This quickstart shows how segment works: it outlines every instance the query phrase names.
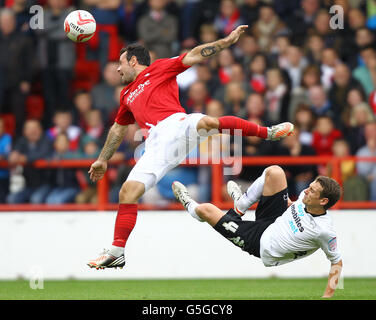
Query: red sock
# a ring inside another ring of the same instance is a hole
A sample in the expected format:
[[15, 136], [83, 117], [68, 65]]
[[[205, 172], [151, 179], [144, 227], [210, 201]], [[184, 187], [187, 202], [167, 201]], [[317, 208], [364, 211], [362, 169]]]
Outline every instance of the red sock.
[[219, 131], [221, 132], [226, 129], [229, 130], [231, 135], [234, 135], [234, 130], [237, 129], [243, 130], [241, 132], [242, 136], [256, 136], [265, 139], [267, 138], [267, 127], [260, 126], [255, 123], [247, 121], [237, 117], [233, 116], [224, 116], [219, 118], [218, 117], [219, 123]]
[[114, 238], [112, 245], [119, 247], [125, 247], [127, 240], [135, 225], [137, 217], [137, 204], [119, 204], [119, 207], [115, 223]]

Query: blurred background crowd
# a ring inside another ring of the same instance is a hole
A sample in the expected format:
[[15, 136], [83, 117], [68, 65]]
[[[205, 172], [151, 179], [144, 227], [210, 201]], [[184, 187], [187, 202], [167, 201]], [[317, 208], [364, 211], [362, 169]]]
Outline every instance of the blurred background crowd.
[[[289, 120], [296, 125], [297, 133], [279, 142], [269, 142], [253, 137], [243, 139], [242, 156], [300, 155], [376, 156], [376, 48], [375, 44], [376, 14], [376, 0], [285, 0], [281, 1], [241, 0], [180, 0], [84, 0], [80, 1], [60, 0], [2, 0], [0, 15], [0, 157], [9, 161], [11, 167], [0, 169], [0, 203], [97, 203], [96, 187], [89, 180], [85, 169], [59, 168], [51, 170], [33, 168], [27, 165], [38, 159], [96, 159], [109, 129], [113, 122], [119, 105], [119, 96], [122, 86], [116, 69], [120, 48], [137, 40], [150, 50], [152, 60], [175, 56], [197, 45], [225, 37], [239, 24], [249, 24], [249, 29], [236, 45], [223, 51], [203, 64], [196, 65], [177, 77], [182, 105], [188, 113], [199, 112], [214, 116], [235, 115], [266, 126]], [[167, 174], [160, 183], [143, 197], [144, 202], [162, 204], [172, 200], [171, 182], [177, 179], [188, 185], [192, 193], [201, 201], [210, 201], [211, 180], [209, 167], [178, 167]], [[376, 162], [342, 161], [341, 172], [345, 190], [344, 200], [376, 200]], [[124, 141], [112, 160], [124, 163], [109, 169], [111, 202], [117, 202], [119, 189], [131, 169], [123, 160], [132, 159], [141, 139], [134, 138], [139, 127], [131, 125]], [[76, 44], [65, 37], [63, 23], [68, 13], [75, 9], [85, 9], [92, 13], [97, 23], [97, 34], [86, 44]], [[331, 175], [331, 165], [307, 165], [285, 166], [291, 197], [297, 196], [317, 174]], [[245, 166], [234, 178], [241, 184], [248, 184], [260, 174], [265, 167]], [[29, 22], [34, 13], [29, 8], [36, 4], [44, 7], [43, 29], [31, 29]], [[343, 28], [333, 28], [342, 22], [329, 8], [338, 4], [343, 10]], [[199, 147], [197, 152], [204, 153], [222, 137], [214, 137]]]

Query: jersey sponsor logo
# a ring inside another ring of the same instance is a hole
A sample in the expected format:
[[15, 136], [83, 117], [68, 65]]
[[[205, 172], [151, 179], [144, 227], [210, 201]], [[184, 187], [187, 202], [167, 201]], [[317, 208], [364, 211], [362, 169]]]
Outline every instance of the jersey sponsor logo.
[[150, 80], [148, 80], [143, 83], [138, 85], [136, 89], [129, 93], [128, 97], [127, 98], [127, 104], [131, 104], [142, 92], [144, 92], [146, 86], [150, 85]]
[[304, 209], [302, 204], [298, 204], [297, 206], [298, 214], [299, 217], [303, 217], [304, 215]]
[[295, 221], [289, 220], [289, 225], [291, 229], [294, 234], [298, 231], [302, 232], [304, 231], [304, 227], [302, 226], [300, 217], [299, 217], [295, 207], [295, 204], [292, 204], [290, 208], [291, 208], [292, 219]]
[[232, 221], [228, 221], [230, 222], [225, 222], [221, 225], [225, 228], [225, 230], [229, 231], [233, 233], [235, 233], [239, 227], [240, 226], [236, 223]]
[[241, 237], [237, 236], [239, 237], [230, 238], [226, 238], [235, 244], [237, 246], [241, 248], [244, 248], [244, 241], [245, 240], [241, 239]]
[[337, 247], [337, 244], [336, 237], [332, 238], [328, 241], [328, 247], [329, 251], [333, 252], [336, 251]]

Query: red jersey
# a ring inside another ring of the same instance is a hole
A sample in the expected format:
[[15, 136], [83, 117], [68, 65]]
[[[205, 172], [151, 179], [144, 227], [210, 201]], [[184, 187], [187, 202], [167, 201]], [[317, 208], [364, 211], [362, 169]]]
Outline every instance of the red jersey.
[[184, 108], [180, 105], [179, 96], [179, 89], [176, 80], [176, 76], [190, 67], [183, 64], [182, 61], [186, 53], [177, 57], [157, 60], [139, 74], [136, 79], [124, 88], [120, 95], [120, 106], [115, 121], [121, 125], [127, 125], [136, 122], [142, 129], [150, 129], [151, 125], [155, 125], [160, 121], [175, 113], [186, 112]]
[[317, 155], [333, 155], [332, 147], [335, 140], [338, 139], [342, 138], [342, 132], [337, 129], [333, 129], [328, 136], [324, 136], [319, 133], [318, 131], [314, 131], [313, 133], [313, 137], [312, 146], [314, 149]]

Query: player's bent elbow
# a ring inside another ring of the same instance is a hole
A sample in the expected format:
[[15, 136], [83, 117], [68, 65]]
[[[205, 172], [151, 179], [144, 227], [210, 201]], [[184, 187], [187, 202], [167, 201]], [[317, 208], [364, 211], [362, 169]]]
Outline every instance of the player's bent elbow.
[[129, 125], [121, 125], [116, 122], [115, 121], [111, 128], [111, 130], [119, 136], [124, 136], [127, 130], [128, 126]]

